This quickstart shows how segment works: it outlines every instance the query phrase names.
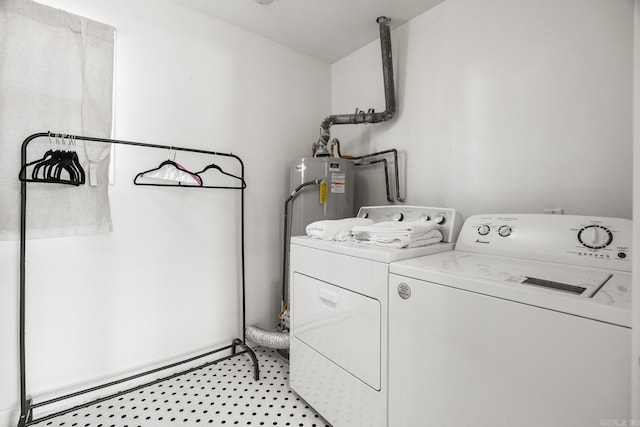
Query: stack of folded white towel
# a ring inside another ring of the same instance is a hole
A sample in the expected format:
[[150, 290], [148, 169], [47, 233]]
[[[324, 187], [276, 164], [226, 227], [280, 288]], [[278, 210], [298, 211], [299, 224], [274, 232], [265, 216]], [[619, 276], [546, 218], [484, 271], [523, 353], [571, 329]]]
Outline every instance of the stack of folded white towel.
[[372, 245], [399, 248], [410, 248], [424, 246], [442, 241], [443, 237], [442, 233], [436, 229], [437, 224], [432, 221], [412, 221], [406, 222], [386, 221], [368, 225], [354, 226], [351, 231], [356, 240]]
[[314, 238], [325, 240], [343, 241], [352, 240], [352, 235], [351, 230], [357, 226], [368, 226], [374, 223], [372, 220], [364, 218], [345, 218], [347, 219], [333, 220], [325, 220], [313, 222], [306, 226], [306, 230], [307, 236]]
[[370, 219], [362, 218], [347, 218], [338, 220], [324, 220], [311, 223], [306, 227], [307, 236], [324, 240], [343, 241], [354, 240], [371, 245], [396, 248], [411, 248], [425, 246], [442, 241], [444, 235], [436, 228], [437, 224], [432, 221], [412, 221], [406, 222], [388, 221], [376, 223]]

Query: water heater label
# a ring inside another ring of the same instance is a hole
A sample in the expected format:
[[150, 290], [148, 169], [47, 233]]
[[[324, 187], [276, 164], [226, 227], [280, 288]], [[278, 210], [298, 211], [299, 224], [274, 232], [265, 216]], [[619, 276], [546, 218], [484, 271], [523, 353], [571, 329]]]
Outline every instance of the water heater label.
[[340, 170], [340, 163], [336, 162], [330, 162], [329, 165], [329, 170], [332, 172], [339, 172]]
[[334, 193], [345, 193], [345, 174], [341, 174], [333, 173], [331, 175], [331, 192]]
[[320, 184], [320, 189], [319, 193], [320, 197], [319, 203], [324, 204], [326, 204], [327, 200], [327, 185], [325, 181], [322, 181]]

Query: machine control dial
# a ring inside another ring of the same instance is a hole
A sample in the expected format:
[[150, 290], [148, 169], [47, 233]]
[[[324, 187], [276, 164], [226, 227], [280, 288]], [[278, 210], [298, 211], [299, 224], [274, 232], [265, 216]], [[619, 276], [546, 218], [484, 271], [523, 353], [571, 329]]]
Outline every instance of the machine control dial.
[[599, 225], [589, 225], [579, 229], [577, 237], [579, 242], [584, 246], [591, 249], [601, 249], [606, 247], [612, 242], [613, 238], [612, 232], [606, 227]]
[[512, 228], [511, 227], [506, 225], [501, 225], [498, 230], [498, 234], [503, 237], [507, 237], [511, 235], [512, 232]]
[[433, 220], [436, 224], [441, 225], [445, 222], [445, 218], [442, 215], [438, 215], [434, 217]]
[[404, 220], [404, 216], [405, 217], [403, 212], [398, 212], [394, 214], [393, 214], [391, 218], [392, 221], [397, 221], [399, 222]]
[[489, 225], [483, 224], [478, 227], [478, 234], [484, 236], [490, 233], [490, 229]]
[[423, 222], [429, 221], [431, 219], [429, 215], [427, 214], [422, 214], [419, 220]]

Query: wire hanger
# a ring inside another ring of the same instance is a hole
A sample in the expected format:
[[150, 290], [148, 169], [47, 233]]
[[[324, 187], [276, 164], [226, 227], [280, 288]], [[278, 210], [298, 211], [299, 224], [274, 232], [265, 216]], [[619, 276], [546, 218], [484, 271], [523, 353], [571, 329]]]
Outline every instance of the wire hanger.
[[202, 180], [198, 174], [192, 172], [175, 162], [175, 152], [170, 146], [168, 158], [173, 150], [173, 159], [170, 158], [164, 161], [157, 167], [137, 174], [133, 181], [135, 185], [149, 185], [168, 186], [166, 185], [202, 186]]

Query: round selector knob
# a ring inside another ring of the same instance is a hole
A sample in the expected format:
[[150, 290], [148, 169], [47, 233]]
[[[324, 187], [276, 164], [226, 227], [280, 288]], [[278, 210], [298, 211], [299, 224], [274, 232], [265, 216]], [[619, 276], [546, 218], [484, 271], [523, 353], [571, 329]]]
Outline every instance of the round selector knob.
[[601, 249], [606, 247], [612, 242], [613, 238], [612, 232], [606, 227], [598, 225], [590, 225], [584, 227], [578, 231], [578, 241], [584, 246], [591, 249]]
[[512, 231], [511, 227], [506, 225], [502, 225], [504, 226], [500, 226], [498, 230], [498, 234], [503, 237], [508, 237], [510, 234], [511, 236]]
[[404, 216], [403, 212], [398, 212], [394, 214], [393, 214], [391, 218], [392, 221], [403, 221], [405, 216]]
[[478, 227], [478, 234], [482, 235], [483, 236], [489, 234], [490, 230], [490, 229], [489, 225], [483, 224]]
[[445, 222], [445, 218], [442, 215], [438, 215], [434, 217], [433, 220], [436, 224], [441, 225]]

